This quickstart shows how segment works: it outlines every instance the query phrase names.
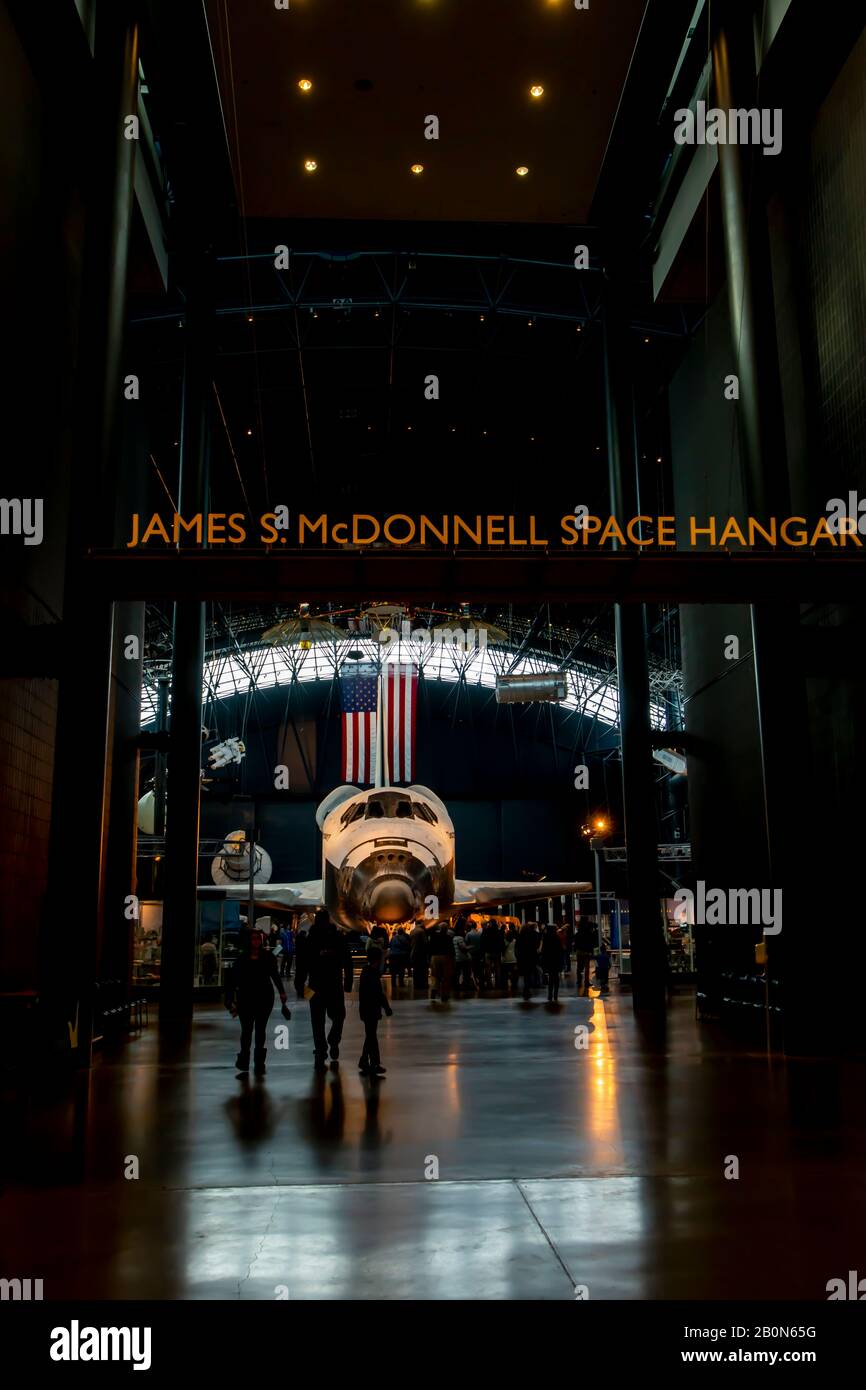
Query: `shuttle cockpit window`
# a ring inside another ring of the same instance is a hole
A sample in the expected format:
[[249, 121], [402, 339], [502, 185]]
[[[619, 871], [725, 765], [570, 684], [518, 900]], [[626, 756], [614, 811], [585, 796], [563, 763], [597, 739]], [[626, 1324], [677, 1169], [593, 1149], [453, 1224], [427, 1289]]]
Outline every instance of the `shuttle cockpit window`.
[[412, 805], [412, 813], [415, 818], [424, 820], [432, 824], [438, 823], [438, 819], [432, 809], [421, 803], [414, 802]]
[[405, 801], [397, 803], [396, 812], [397, 817], [402, 818], [412, 818], [412, 806], [410, 802]]
[[362, 802], [348, 809], [341, 818], [343, 826], [346, 826], [364, 818], [367, 804]]
[[366, 803], [366, 818], [384, 818], [384, 807], [380, 802], [371, 800]]

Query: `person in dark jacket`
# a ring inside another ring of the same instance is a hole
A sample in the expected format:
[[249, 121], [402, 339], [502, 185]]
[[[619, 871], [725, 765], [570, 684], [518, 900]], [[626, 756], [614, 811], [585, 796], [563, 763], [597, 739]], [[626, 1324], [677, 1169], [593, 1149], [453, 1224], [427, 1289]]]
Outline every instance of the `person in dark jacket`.
[[423, 920], [418, 918], [412, 931], [409, 935], [411, 969], [412, 967], [413, 987], [417, 989], [427, 988], [428, 980], [428, 961], [427, 936]]
[[406, 970], [410, 957], [410, 941], [403, 927], [399, 927], [391, 937], [388, 949], [388, 966], [390, 971], [392, 984], [392, 996], [398, 985], [403, 986], [405, 978]]
[[291, 977], [295, 946], [294, 933], [289, 923], [280, 928], [279, 939], [281, 948], [280, 965], [280, 973], [282, 977], [287, 979]]
[[[352, 958], [346, 937], [330, 919], [326, 910], [318, 910], [309, 931], [306, 958], [308, 984], [313, 992], [310, 1002], [310, 1010], [316, 1066], [324, 1066], [329, 1049], [332, 1060], [339, 1059], [339, 1046], [346, 1014], [344, 994], [351, 991], [353, 974]], [[326, 1014], [332, 1023], [326, 1040], [325, 1029]]]
[[592, 918], [582, 916], [576, 931], [576, 976], [575, 985], [577, 992], [588, 996], [590, 984], [590, 969], [593, 956], [598, 946], [598, 936], [596, 923]]
[[271, 953], [265, 950], [263, 932], [254, 929], [249, 932], [246, 951], [238, 957], [229, 976], [226, 988], [226, 1005], [234, 1017], [239, 1017], [241, 1024], [241, 1043], [235, 1066], [240, 1073], [249, 1070], [251, 1040], [255, 1029], [254, 1071], [258, 1074], [265, 1073], [266, 1041], [267, 1024], [274, 1004], [275, 987], [284, 1006], [286, 997], [278, 971], [277, 962]]
[[523, 1000], [529, 1000], [531, 996], [531, 987], [535, 979], [537, 964], [539, 941], [536, 922], [525, 922], [521, 927], [517, 937], [516, 948], [516, 956], [517, 974], [523, 977]]
[[450, 995], [455, 959], [452, 933], [446, 921], [433, 926], [427, 933], [427, 942], [430, 964], [431, 985], [430, 998], [434, 1001], [441, 992], [441, 1001], [447, 1004]]
[[563, 967], [564, 952], [558, 929], [552, 922], [545, 927], [540, 954], [541, 965], [547, 977], [548, 995], [548, 1002], [554, 1002], [558, 1001], [560, 974]]
[[308, 967], [307, 962], [309, 933], [310, 927], [303, 926], [303, 917], [295, 930], [295, 988], [297, 997], [302, 999], [306, 985]]
[[377, 1033], [378, 1023], [384, 1011], [390, 1017], [393, 1013], [383, 989], [381, 972], [382, 952], [378, 946], [372, 945], [368, 949], [366, 963], [361, 970], [359, 982], [359, 1014], [365, 1028], [365, 1038], [358, 1066], [362, 1075], [383, 1076], [386, 1070], [381, 1064]]

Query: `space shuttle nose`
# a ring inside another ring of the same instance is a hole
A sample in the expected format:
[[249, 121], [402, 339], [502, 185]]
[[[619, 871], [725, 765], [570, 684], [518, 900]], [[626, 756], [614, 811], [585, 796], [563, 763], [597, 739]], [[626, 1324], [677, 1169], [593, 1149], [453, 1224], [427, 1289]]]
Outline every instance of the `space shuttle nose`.
[[374, 886], [369, 899], [376, 921], [388, 923], [402, 923], [414, 916], [415, 906], [414, 896], [409, 885], [404, 882], [391, 879]]

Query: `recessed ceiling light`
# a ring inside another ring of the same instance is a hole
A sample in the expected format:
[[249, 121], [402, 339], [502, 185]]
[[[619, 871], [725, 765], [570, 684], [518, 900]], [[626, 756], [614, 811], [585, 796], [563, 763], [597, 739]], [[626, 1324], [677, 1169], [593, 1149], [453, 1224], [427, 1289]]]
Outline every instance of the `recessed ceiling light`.
[[411, 166], [411, 172], [415, 175], [420, 175], [424, 170], [424, 165], [416, 163]]
[[479, 317], [480, 321], [483, 322], [485, 321], [485, 316], [486, 315], [482, 314]]
[[247, 429], [246, 433], [247, 437], [251, 437], [252, 435], [252, 431], [251, 429]]
[[251, 324], [254, 320], [253, 315], [249, 315], [247, 317], [247, 321]]
[[529, 171], [528, 167], [521, 165], [516, 168], [516, 175], [523, 177], [528, 175]]
[[530, 87], [530, 95], [534, 98], [540, 98], [544, 92], [544, 87], [540, 84], [535, 84]]
[[298, 81], [298, 86], [301, 91], [306, 93], [312, 90], [313, 82], [309, 79], [303, 78]]
[[304, 161], [304, 169], [308, 172], [315, 172], [318, 167], [316, 159], [309, 158]]

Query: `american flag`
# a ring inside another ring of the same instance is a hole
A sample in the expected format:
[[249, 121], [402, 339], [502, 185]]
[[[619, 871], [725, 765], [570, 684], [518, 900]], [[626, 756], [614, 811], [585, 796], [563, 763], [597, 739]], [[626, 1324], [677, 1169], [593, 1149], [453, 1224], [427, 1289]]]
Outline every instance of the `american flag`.
[[343, 774], [345, 781], [354, 783], [375, 782], [378, 677], [375, 665], [353, 664], [341, 667], [342, 703], [343, 707], [342, 734]]
[[383, 719], [387, 733], [386, 741], [389, 781], [395, 783], [412, 781], [414, 774], [415, 733], [418, 678], [418, 669], [417, 665], [394, 662], [386, 662], [383, 667]]

